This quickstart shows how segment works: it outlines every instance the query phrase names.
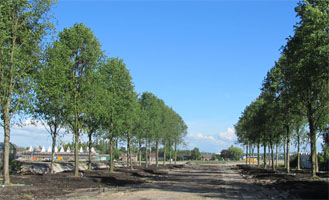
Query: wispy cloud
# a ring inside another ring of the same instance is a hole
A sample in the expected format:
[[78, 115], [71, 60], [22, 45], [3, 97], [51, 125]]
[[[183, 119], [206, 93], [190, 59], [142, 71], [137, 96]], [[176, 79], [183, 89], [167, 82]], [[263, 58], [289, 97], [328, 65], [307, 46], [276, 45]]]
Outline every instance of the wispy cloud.
[[235, 139], [236, 141], [237, 136], [236, 138], [235, 132], [233, 128], [227, 128], [227, 130], [223, 132], [219, 133], [219, 137], [225, 140], [233, 142]]

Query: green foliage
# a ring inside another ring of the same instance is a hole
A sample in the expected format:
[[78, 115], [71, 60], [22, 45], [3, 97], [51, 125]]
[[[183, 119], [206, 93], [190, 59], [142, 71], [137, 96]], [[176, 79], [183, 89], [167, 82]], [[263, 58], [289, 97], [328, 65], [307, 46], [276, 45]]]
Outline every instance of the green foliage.
[[329, 75], [328, 71], [329, 61], [329, 1], [315, 0], [305, 0], [299, 2], [295, 9], [300, 20], [294, 28], [294, 35], [289, 37], [287, 43], [283, 49], [282, 55], [276, 64], [267, 74], [264, 80], [261, 95], [245, 109], [235, 127], [239, 142], [249, 146], [262, 144], [273, 148], [273, 144], [279, 144], [284, 137], [289, 142], [293, 132], [299, 146], [305, 134], [302, 129], [305, 125], [307, 119], [309, 130], [308, 138], [311, 144], [313, 174], [315, 175], [317, 166], [316, 157], [316, 136], [329, 125], [329, 112], [324, 112], [329, 109]]
[[233, 160], [237, 161], [241, 159], [243, 155], [243, 153], [242, 149], [239, 149], [241, 148], [231, 146], [231, 147], [228, 148], [228, 152], [230, 153], [230, 158]]
[[201, 158], [201, 154], [198, 148], [196, 146], [191, 152], [191, 159], [194, 160], [199, 160]]
[[33, 78], [36, 71], [40, 65], [40, 59], [42, 52], [42, 41], [52, 26], [48, 13], [54, 2], [50, 0], [31, 1], [25, 0], [10, 0], [6, 1], [0, 1], [0, 89], [0, 117], [3, 123], [0, 124], [4, 127], [4, 184], [10, 184], [9, 169], [9, 145], [11, 120], [20, 118], [25, 115], [17, 115], [21, 110], [24, 114], [33, 112], [32, 106], [33, 96], [32, 89], [34, 85]]
[[21, 170], [22, 163], [19, 161], [15, 160], [11, 160], [10, 165], [10, 171], [13, 172], [15, 171], [16, 172]]
[[221, 156], [217, 154], [212, 154], [213, 159], [216, 160], [221, 160]]

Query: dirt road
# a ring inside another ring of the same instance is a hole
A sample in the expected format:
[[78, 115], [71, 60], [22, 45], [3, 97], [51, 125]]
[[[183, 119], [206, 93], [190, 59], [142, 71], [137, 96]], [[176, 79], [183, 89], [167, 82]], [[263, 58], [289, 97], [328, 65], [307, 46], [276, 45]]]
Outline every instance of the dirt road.
[[142, 184], [109, 189], [105, 189], [100, 191], [88, 191], [82, 190], [71, 194], [66, 198], [73, 199], [97, 199], [101, 200], [110, 199], [139, 200], [149, 200], [158, 199], [156, 200], [189, 199], [193, 200], [200, 199], [288, 199], [288, 193], [278, 191], [254, 184], [248, 180], [244, 179], [234, 165], [188, 165], [183, 168], [179, 168], [168, 170], [162, 170], [155, 176], [146, 176], [141, 178], [146, 182]]

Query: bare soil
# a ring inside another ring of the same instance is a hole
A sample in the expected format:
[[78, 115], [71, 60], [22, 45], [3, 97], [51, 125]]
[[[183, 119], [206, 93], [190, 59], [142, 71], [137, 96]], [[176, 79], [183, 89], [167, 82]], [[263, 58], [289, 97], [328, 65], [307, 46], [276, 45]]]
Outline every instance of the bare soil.
[[102, 170], [84, 171], [82, 177], [72, 177], [72, 173], [60, 173], [52, 175], [19, 175], [11, 176], [12, 183], [26, 184], [29, 186], [11, 186], [0, 188], [0, 199], [115, 199], [140, 200], [157, 199], [161, 200], [170, 199], [328, 199], [328, 181], [315, 180], [311, 180], [310, 175], [304, 174], [294, 176], [281, 174], [276, 174], [270, 170], [265, 170], [254, 167], [242, 165], [229, 164], [187, 165], [171, 165], [161, 166], [157, 168], [153, 165], [147, 168], [143, 167], [136, 167], [132, 170], [125, 168], [117, 168], [113, 174], [109, 174], [107, 170]]

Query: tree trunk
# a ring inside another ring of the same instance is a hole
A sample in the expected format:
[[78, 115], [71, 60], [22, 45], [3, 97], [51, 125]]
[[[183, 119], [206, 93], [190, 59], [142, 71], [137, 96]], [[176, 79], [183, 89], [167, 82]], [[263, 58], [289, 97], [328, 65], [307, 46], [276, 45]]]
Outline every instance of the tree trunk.
[[92, 165], [91, 167], [92, 163], [91, 149], [92, 147], [92, 133], [91, 131], [88, 135], [89, 138], [88, 149], [89, 147], [88, 152], [89, 156], [88, 165], [88, 170], [92, 170]]
[[148, 142], [146, 139], [146, 143], [145, 154], [145, 167], [148, 167]]
[[110, 168], [109, 172], [112, 173], [114, 172], [113, 159], [113, 133], [112, 124], [109, 126], [111, 127], [110, 130], [110, 134], [109, 132], [110, 137], [109, 140], [110, 144], [109, 146], [110, 150], [109, 148], [110, 156]]
[[249, 141], [246, 146], [246, 166], [248, 163], [248, 151]]
[[[79, 137], [78, 116], [79, 118], [77, 106], [78, 105], [77, 100], [77, 90], [76, 88], [72, 88], [74, 89], [74, 124], [73, 129], [75, 137], [75, 142], [74, 147], [75, 145], [74, 153], [75, 163], [74, 176], [77, 177], [79, 176], [79, 157], [78, 153], [79, 143]], [[74, 78], [74, 73], [73, 76]]]
[[79, 146], [79, 134], [77, 130], [76, 129], [75, 138], [75, 147], [74, 151], [75, 157], [75, 165], [74, 176], [77, 177], [79, 176], [79, 158], [78, 154]]
[[290, 150], [290, 132], [289, 128], [290, 128], [287, 124], [286, 128], [287, 134], [287, 153], [286, 158], [287, 166], [286, 164], [287, 168], [287, 173], [290, 173], [290, 154], [289, 156]]
[[141, 166], [142, 155], [141, 146], [142, 148], [141, 144], [141, 141], [139, 141], [139, 166]]
[[284, 164], [284, 168], [288, 167], [287, 166], [287, 158], [286, 151], [287, 137], [284, 137], [283, 146], [283, 154]]
[[172, 155], [171, 146], [171, 142], [169, 142], [169, 159], [171, 165], [172, 163]]
[[257, 146], [257, 166], [260, 167], [260, 143], [258, 143]]
[[276, 157], [275, 166], [278, 167], [279, 155], [278, 148], [278, 144], [275, 145], [275, 149]]
[[149, 140], [149, 165], [152, 165], [152, 160], [151, 155], [152, 151], [151, 146], [151, 140]]
[[249, 153], [248, 151], [249, 155], [249, 167], [251, 163], [251, 153], [252, 145], [249, 145]]
[[177, 144], [175, 141], [174, 148], [174, 156], [175, 164], [177, 164]]
[[158, 145], [159, 147], [159, 143], [160, 142], [156, 141], [156, 167], [158, 167], [158, 158], [159, 150]]
[[296, 132], [297, 130], [297, 170], [301, 170], [301, 164], [300, 149], [300, 134], [298, 128], [297, 128]]
[[252, 164], [254, 165], [255, 164], [254, 161], [254, 144], [252, 147]]
[[128, 157], [129, 163], [127, 163], [127, 166], [130, 166], [130, 169], [133, 169], [132, 161], [131, 154], [132, 154], [131, 151], [130, 142], [131, 138], [129, 137], [131, 137], [129, 132], [128, 131], [127, 145], [128, 155], [127, 159]]
[[316, 150], [316, 145], [315, 148], [315, 170], [317, 174], [319, 171], [319, 163], [318, 154]]
[[130, 161], [129, 162], [130, 154], [130, 136], [128, 132], [127, 134], [127, 169], [129, 167]]
[[54, 162], [55, 152], [56, 154], [55, 150], [56, 144], [56, 139], [57, 135], [56, 126], [54, 132], [52, 135], [52, 153], [51, 160], [50, 171], [51, 169], [50, 173], [53, 174], [54, 172], [53, 166]]
[[313, 113], [312, 105], [310, 104], [308, 104], [307, 109], [307, 114], [309, 125], [310, 140], [311, 146], [311, 151], [312, 169], [312, 175], [315, 176], [316, 176], [317, 168], [317, 164], [316, 143], [316, 132], [314, 127], [313, 116], [312, 117]]
[[271, 148], [269, 144], [268, 149], [268, 156], [267, 156], [269, 163], [268, 161], [268, 166], [271, 167]]
[[271, 155], [272, 165], [272, 169], [275, 170], [274, 162], [274, 158], [273, 145], [271, 141]]
[[164, 150], [163, 161], [163, 165], [167, 164], [166, 163], [166, 141], [164, 141]]
[[4, 137], [3, 156], [3, 184], [5, 185], [9, 185], [10, 183], [9, 166], [9, 162], [10, 144], [10, 124], [9, 111], [9, 107], [5, 107], [7, 108], [4, 108], [4, 114], [3, 112], [4, 118]]
[[266, 146], [264, 143], [264, 168], [268, 167], [267, 166], [267, 165], [266, 158], [267, 160], [266, 155]]

